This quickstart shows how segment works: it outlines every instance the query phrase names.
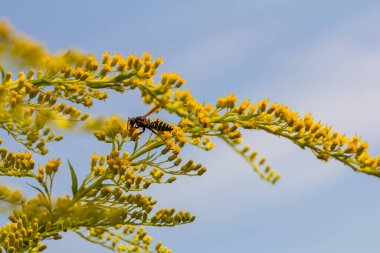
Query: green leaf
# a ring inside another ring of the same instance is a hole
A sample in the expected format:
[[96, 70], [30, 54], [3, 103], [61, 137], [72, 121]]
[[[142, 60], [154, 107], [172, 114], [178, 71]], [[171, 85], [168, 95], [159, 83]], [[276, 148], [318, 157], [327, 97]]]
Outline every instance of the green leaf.
[[0, 66], [0, 70], [2, 78], [2, 83], [4, 80], [5, 76], [5, 72], [3, 67], [2, 66], [1, 64]]
[[138, 139], [135, 141], [133, 153], [134, 151], [135, 153], [138, 147]]
[[112, 79], [112, 82], [120, 82], [130, 78], [136, 74], [132, 73], [126, 73], [124, 74], [120, 74], [116, 76]]
[[151, 152], [149, 152], [145, 160], [150, 161], [150, 159], [152, 159], [157, 153], [158, 152], [154, 152], [151, 156], [150, 153]]
[[72, 191], [73, 197], [74, 197], [78, 190], [78, 183], [76, 174], [74, 169], [69, 160], [68, 159], [68, 164], [70, 169], [72, 184], [71, 189], [72, 187]]
[[35, 186], [28, 183], [27, 183], [29, 186], [35, 189], [41, 193], [45, 198], [46, 200], [47, 198], [44, 192], [42, 192], [44, 191], [39, 188]]

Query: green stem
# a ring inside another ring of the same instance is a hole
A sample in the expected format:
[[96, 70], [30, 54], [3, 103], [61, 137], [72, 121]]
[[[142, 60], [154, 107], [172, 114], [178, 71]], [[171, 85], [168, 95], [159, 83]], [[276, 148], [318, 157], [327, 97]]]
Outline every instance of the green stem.
[[157, 142], [147, 146], [148, 147], [144, 149], [131, 155], [129, 159], [131, 161], [132, 161], [138, 157], [146, 153], [147, 152], [152, 151], [150, 150], [155, 149], [165, 144], [162, 142]]

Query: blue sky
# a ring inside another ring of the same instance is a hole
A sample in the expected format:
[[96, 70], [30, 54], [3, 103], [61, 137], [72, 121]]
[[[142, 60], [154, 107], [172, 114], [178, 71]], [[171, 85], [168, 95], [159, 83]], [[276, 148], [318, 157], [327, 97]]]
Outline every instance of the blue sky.
[[[140, 1], [18, 1], [2, 0], [0, 16], [7, 18], [16, 28], [43, 42], [53, 51], [74, 46], [99, 55], [105, 51], [124, 54], [150, 52], [165, 59], [161, 70], [179, 72], [187, 81], [187, 85], [199, 101], [213, 102], [220, 96], [234, 93], [241, 99], [256, 101], [269, 97], [270, 101], [286, 104], [299, 113], [312, 112], [314, 117], [349, 135], [358, 134], [368, 141], [372, 155], [380, 153], [379, 111], [380, 107], [380, 3], [375, 1]], [[149, 191], [159, 202], [160, 207], [174, 207], [189, 210], [198, 217], [193, 224], [172, 228], [147, 228], [155, 240], [161, 240], [175, 252], [290, 252], [379, 252], [378, 234], [380, 223], [377, 218], [380, 204], [375, 197], [380, 188], [380, 182], [377, 178], [355, 173], [348, 168], [334, 161], [323, 163], [317, 160], [308, 152], [300, 149], [285, 140], [259, 132], [246, 132], [245, 140], [267, 157], [270, 164], [283, 174], [276, 187], [260, 180], [244, 162], [219, 142], [214, 152], [204, 153], [191, 149], [184, 156], [203, 162], [210, 170], [201, 178], [182, 178], [170, 186], [155, 186]], [[79, 170], [79, 176], [85, 175], [89, 158], [97, 142], [90, 136], [71, 134], [62, 143], [59, 150], [52, 150], [51, 156], [61, 156], [65, 161], [68, 157]], [[109, 101], [96, 104], [92, 110], [106, 115], [111, 111], [125, 117], [144, 114], [148, 109], [131, 95], [114, 95]], [[85, 242], [69, 232], [65, 239], [48, 243], [48, 252], [108, 252], [103, 249]], [[62, 171], [62, 180], [57, 182], [56, 193], [63, 194], [69, 190], [68, 171]], [[169, 122], [177, 119], [163, 115]], [[106, 151], [106, 147], [99, 146], [96, 150]]]

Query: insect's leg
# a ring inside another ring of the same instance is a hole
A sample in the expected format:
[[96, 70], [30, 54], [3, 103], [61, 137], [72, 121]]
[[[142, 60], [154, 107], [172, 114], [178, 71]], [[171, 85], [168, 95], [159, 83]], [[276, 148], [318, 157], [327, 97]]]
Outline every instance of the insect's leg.
[[140, 135], [145, 131], [145, 127], [142, 127], [143, 130], [137, 135]]
[[157, 132], [151, 128], [147, 128], [150, 130], [155, 134], [157, 135]]

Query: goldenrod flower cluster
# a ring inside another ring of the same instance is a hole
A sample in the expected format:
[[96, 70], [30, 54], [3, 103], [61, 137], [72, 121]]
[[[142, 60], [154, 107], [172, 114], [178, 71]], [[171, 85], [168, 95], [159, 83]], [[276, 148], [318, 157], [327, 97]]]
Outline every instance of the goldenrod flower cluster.
[[[38, 252], [42, 251], [47, 247], [39, 242], [46, 234], [39, 232], [39, 227], [40, 225], [38, 219], [28, 220], [26, 216], [18, 212], [14, 212], [14, 215], [10, 216], [9, 218], [12, 222], [2, 227], [0, 237], [0, 244], [2, 248], [7, 252], [15, 253], [16, 252], [24, 252], [30, 250]], [[55, 235], [48, 235], [53, 237]]]
[[[15, 209], [9, 217], [10, 223], [1, 229], [0, 243], [7, 252], [21, 252], [28, 250], [42, 251], [45, 247], [40, 241], [49, 238], [57, 240], [63, 237], [58, 233], [70, 229], [90, 241], [104, 245], [120, 252], [129, 252], [132, 248], [139, 252], [143, 250], [148, 250], [152, 240], [141, 226], [136, 232], [136, 225], [163, 226], [171, 226], [188, 223], [196, 219], [188, 212], [180, 211], [176, 214], [174, 209], [168, 210], [160, 210], [149, 219], [148, 215], [156, 202], [150, 198], [137, 194], [121, 195], [121, 190], [103, 188], [98, 194], [88, 193], [81, 203], [72, 204], [74, 200], [68, 196], [60, 197], [53, 204], [43, 193], [23, 203], [21, 210]], [[159, 243], [156, 247], [157, 252], [170, 252]], [[15, 192], [10, 199], [18, 201], [22, 198]], [[118, 232], [123, 226], [125, 224], [122, 232]], [[0, 190], [8, 190], [2, 186]], [[90, 233], [85, 235], [87, 228]]]
[[172, 252], [160, 242], [156, 245], [154, 251], [149, 248], [153, 239], [149, 235], [148, 237], [146, 230], [141, 226], [138, 230], [136, 226], [128, 225], [124, 226], [118, 225], [114, 227], [116, 231], [112, 232], [106, 229], [101, 227], [91, 228], [86, 231], [81, 231], [75, 230], [75, 233], [86, 239], [90, 239], [90, 241], [101, 245], [107, 248], [117, 252], [147, 252], [168, 253]]
[[50, 54], [44, 46], [28, 37], [24, 35], [18, 34], [8, 22], [4, 20], [0, 20], [0, 59], [4, 62], [9, 61], [13, 64], [30, 67], [35, 67], [42, 68], [49, 72], [50, 71], [54, 72], [66, 65], [72, 65], [78, 63], [83, 62], [85, 55], [76, 50], [72, 50], [55, 55]]
[[[250, 146], [246, 145], [240, 148], [242, 141], [242, 135], [239, 129], [244, 128], [255, 129], [255, 122], [252, 116], [256, 111], [256, 105], [251, 105], [249, 101], [245, 100], [239, 105], [237, 105], [237, 98], [231, 94], [224, 98], [219, 99], [215, 107], [210, 104], [201, 104], [194, 99], [189, 90], [182, 91], [177, 89], [169, 100], [159, 95], [155, 96], [155, 100], [164, 104], [165, 109], [172, 113], [176, 114], [182, 118], [178, 125], [183, 133], [187, 143], [197, 146], [207, 151], [213, 149], [214, 145], [211, 139], [217, 137], [222, 139], [235, 151], [251, 164], [253, 170], [259, 174], [264, 179], [270, 182], [274, 183], [279, 179], [280, 174], [274, 171], [270, 166], [265, 164], [265, 158], [260, 158], [258, 162], [257, 150], [249, 153]], [[262, 108], [261, 103], [258, 108]]]
[[[105, 120], [105, 124], [93, 133], [98, 139], [107, 143], [111, 143], [115, 150], [110, 153], [107, 157], [94, 155], [91, 161], [91, 167], [98, 177], [111, 172], [113, 180], [119, 184], [123, 184], [124, 189], [133, 190], [139, 190], [148, 188], [153, 183], [171, 183], [176, 180], [176, 175], [201, 175], [207, 170], [199, 163], [194, 165], [192, 159], [183, 165], [182, 159], [179, 155], [180, 150], [186, 143], [190, 141], [186, 136], [185, 132], [180, 128], [175, 126], [173, 132], [165, 132], [159, 137], [149, 140], [139, 147], [137, 145], [140, 137], [138, 129], [129, 126], [128, 122], [113, 115], [111, 118]], [[135, 142], [134, 148], [131, 154], [127, 152], [119, 153], [123, 146], [126, 142]], [[154, 155], [149, 155], [149, 151], [162, 147], [161, 152]], [[209, 146], [209, 137], [207, 137], [198, 145]], [[103, 165], [107, 160], [107, 166]]]
[[[171, 208], [155, 210], [156, 200], [141, 193], [153, 185], [173, 183], [179, 176], [202, 176], [207, 170], [203, 165], [191, 159], [184, 161], [181, 156], [184, 145], [193, 146], [209, 152], [214, 148], [216, 138], [221, 139], [248, 163], [260, 177], [274, 184], [281, 177], [257, 151], [243, 143], [242, 129], [260, 130], [288, 139], [302, 148], [311, 150], [317, 158], [326, 161], [333, 158], [357, 171], [380, 177], [380, 157], [369, 156], [368, 145], [357, 136], [347, 137], [316, 121], [308, 113], [302, 117], [285, 106], [263, 100], [256, 103], [245, 100], [239, 102], [235, 95], [230, 94], [217, 100], [215, 104], [197, 102], [189, 90], [180, 89], [186, 81], [176, 73], [163, 73], [159, 81], [155, 81], [158, 67], [162, 64], [162, 57], [154, 59], [148, 52], [141, 56], [104, 53], [99, 61], [95, 56], [71, 51], [53, 55], [38, 43], [16, 33], [8, 23], [0, 22], [0, 70], [1, 74], [0, 97], [0, 127], [17, 142], [23, 145], [27, 151], [14, 152], [4, 146], [0, 147], [0, 176], [29, 177], [37, 184], [32, 186], [39, 194], [26, 200], [19, 192], [0, 185], [0, 200], [19, 207], [9, 217], [10, 222], [0, 229], [0, 251], [13, 252], [40, 252], [47, 247], [41, 243], [46, 239], [61, 239], [64, 231], [71, 230], [86, 240], [117, 252], [152, 252], [167, 253], [172, 252], [160, 243], [151, 249], [152, 238], [148, 236], [143, 226], [174, 226], [193, 222], [196, 218], [188, 212]], [[69, 129], [88, 119], [90, 115], [81, 111], [79, 107], [90, 108], [96, 100], [106, 100], [108, 90], [122, 92], [137, 89], [145, 103], [178, 116], [178, 122], [174, 122], [166, 132], [151, 123], [170, 124], [166, 122], [149, 120], [143, 117], [141, 123], [132, 125], [130, 121], [139, 115], [131, 115], [130, 119], [123, 119], [115, 115], [105, 119], [91, 120], [86, 126], [103, 145], [110, 145], [108, 154], [99, 154], [95, 151], [90, 159], [88, 173], [81, 182], [77, 179], [75, 167], [69, 162], [63, 165], [60, 158], [48, 159], [44, 165], [35, 165], [32, 153], [47, 155], [49, 142], [59, 141], [64, 137], [51, 130]], [[71, 196], [52, 197], [54, 177], [62, 166], [68, 167], [71, 174]], [[29, 70], [15, 74], [5, 70], [5, 61]], [[149, 129], [142, 134], [142, 126]]]
[[62, 103], [57, 103], [57, 93], [51, 90], [45, 91], [40, 87], [32, 82], [33, 75], [30, 75], [26, 78], [23, 72], [18, 73], [18, 79], [14, 80], [9, 76], [13, 75], [9, 72], [3, 78], [0, 88], [0, 106], [1, 110], [0, 117], [1, 123], [0, 127], [6, 131], [10, 135], [18, 142], [22, 144], [31, 151], [45, 155], [48, 151], [45, 144], [52, 141], [59, 141], [64, 137], [53, 132], [48, 123], [54, 121], [59, 127], [64, 121], [66, 126], [72, 122], [81, 121], [86, 120], [89, 115], [84, 114], [73, 106]]
[[18, 205], [24, 202], [25, 200], [25, 199], [22, 195], [22, 193], [18, 190], [14, 190], [4, 185], [0, 185], [0, 200], [11, 204], [18, 204]]
[[195, 220], [195, 216], [190, 216], [192, 215], [188, 212], [179, 211], [179, 212], [175, 214], [175, 210], [174, 208], [172, 209], [164, 209], [160, 210], [151, 218], [151, 222], [154, 224], [161, 224], [166, 226], [170, 226], [182, 223], [192, 222]]
[[287, 138], [302, 148], [308, 148], [315, 154], [317, 158], [326, 161], [333, 158], [347, 165], [356, 171], [376, 176], [380, 176], [380, 156], [376, 157], [371, 157], [368, 151], [368, 144], [361, 140], [360, 136], [354, 136], [350, 138], [335, 131], [329, 126], [325, 126], [320, 122], [315, 122], [311, 115], [307, 114], [302, 117], [285, 106], [274, 103], [269, 106], [265, 100], [258, 106], [262, 108], [257, 111], [258, 119], [255, 123], [254, 129], [258, 129]]
[[0, 173], [4, 175], [13, 176], [20, 176], [28, 172], [33, 169], [34, 169], [35, 163], [33, 159], [31, 154], [27, 152], [24, 153], [22, 152], [15, 153], [11, 151], [9, 153], [7, 148], [2, 147], [1, 149], [0, 147]]

